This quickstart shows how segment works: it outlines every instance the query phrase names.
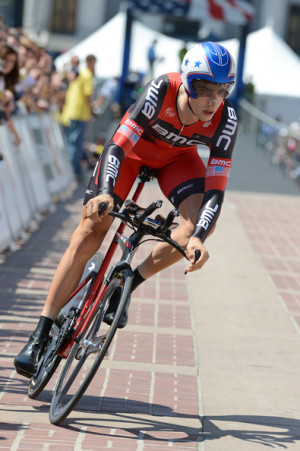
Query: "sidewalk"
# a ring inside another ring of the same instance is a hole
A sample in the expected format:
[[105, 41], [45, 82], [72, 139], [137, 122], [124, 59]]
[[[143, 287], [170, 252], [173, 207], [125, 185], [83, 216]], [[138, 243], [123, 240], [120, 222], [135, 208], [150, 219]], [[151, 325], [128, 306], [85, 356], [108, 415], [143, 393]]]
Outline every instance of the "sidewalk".
[[[71, 201], [58, 204], [56, 213], [46, 218], [19, 251], [7, 256], [0, 268], [0, 357], [1, 379], [0, 406], [0, 449], [27, 450], [156, 450], [167, 449], [209, 451], [253, 451], [269, 448], [300, 449], [300, 280], [300, 198], [253, 194], [242, 194], [231, 191], [226, 196], [224, 208], [215, 233], [206, 243], [212, 257], [202, 271], [184, 276], [185, 262], [181, 262], [136, 289], [130, 309], [130, 322], [117, 336], [109, 356], [79, 404], [59, 428], [49, 423], [48, 412], [55, 375], [37, 401], [26, 397], [28, 380], [14, 372], [13, 359], [25, 343], [38, 318], [54, 271], [80, 215], [83, 193], [77, 192]], [[151, 184], [141, 198], [141, 204], [162, 197], [155, 184]], [[137, 262], [152, 248], [151, 243], [146, 243], [137, 254]], [[167, 212], [170, 205], [164, 201]]]

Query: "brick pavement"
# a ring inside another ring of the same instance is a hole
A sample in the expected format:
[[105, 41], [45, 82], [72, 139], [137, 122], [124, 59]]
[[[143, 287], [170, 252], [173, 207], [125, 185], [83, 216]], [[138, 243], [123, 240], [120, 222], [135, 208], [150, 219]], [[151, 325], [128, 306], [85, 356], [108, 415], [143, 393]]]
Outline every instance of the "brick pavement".
[[299, 333], [300, 331], [300, 197], [296, 198], [292, 196], [252, 195], [235, 196], [231, 196], [237, 208], [238, 215], [245, 229], [247, 235], [255, 253], [260, 257], [263, 264], [276, 288], [281, 299], [291, 316]]
[[[286, 370], [287, 379], [282, 392], [289, 399], [283, 402], [285, 415], [278, 409], [271, 409], [268, 388], [259, 375], [260, 361], [256, 361], [257, 369], [254, 373], [243, 371], [243, 379], [235, 379], [237, 371], [236, 361], [241, 366], [245, 353], [253, 356], [254, 351], [245, 334], [260, 333], [259, 322], [251, 303], [247, 301], [246, 275], [230, 264], [226, 242], [229, 230], [235, 230], [237, 243], [229, 258], [241, 258], [246, 254], [249, 267], [248, 277], [259, 277], [249, 291], [255, 291], [255, 284], [260, 285], [269, 304], [262, 304], [261, 309], [272, 309], [277, 330], [283, 326], [287, 330], [291, 352], [285, 359], [287, 369], [294, 363], [295, 349], [300, 350], [299, 319], [299, 270], [300, 248], [298, 228], [300, 199], [229, 193], [224, 208], [224, 218], [212, 254], [218, 255], [202, 274], [184, 275], [184, 261], [166, 270], [137, 289], [130, 310], [130, 321], [126, 328], [119, 332], [108, 357], [83, 398], [61, 427], [51, 425], [47, 417], [55, 376], [37, 400], [31, 400], [26, 396], [27, 380], [15, 373], [12, 359], [24, 344], [38, 317], [55, 268], [66, 246], [80, 213], [82, 193], [77, 191], [71, 201], [58, 204], [56, 213], [45, 218], [40, 226], [16, 252], [7, 256], [0, 268], [0, 352], [1, 382], [0, 405], [0, 449], [77, 450], [155, 450], [159, 449], [241, 451], [261, 449], [266, 446], [299, 449], [299, 413], [294, 381]], [[224, 329], [224, 319], [228, 322], [239, 313], [234, 297], [239, 298], [239, 291], [245, 295], [245, 314], [250, 318], [248, 324], [241, 326], [239, 317]], [[268, 356], [271, 367], [277, 358], [276, 352], [260, 344], [262, 361]], [[161, 197], [153, 183], [142, 197], [146, 200]], [[148, 242], [137, 254], [137, 260], [142, 259], [152, 246]], [[213, 271], [221, 280], [219, 284], [213, 283], [209, 276]], [[219, 308], [221, 291], [226, 310]], [[242, 340], [245, 333], [242, 349], [237, 346], [237, 337]], [[244, 388], [244, 397], [235, 388], [238, 384]], [[293, 396], [287, 389], [286, 384], [294, 389]], [[274, 292], [280, 296], [280, 302], [274, 298]], [[199, 303], [199, 281], [202, 292]], [[272, 341], [274, 336], [267, 336], [267, 342]], [[262, 339], [267, 333], [261, 328]], [[299, 367], [293, 376], [299, 376]]]

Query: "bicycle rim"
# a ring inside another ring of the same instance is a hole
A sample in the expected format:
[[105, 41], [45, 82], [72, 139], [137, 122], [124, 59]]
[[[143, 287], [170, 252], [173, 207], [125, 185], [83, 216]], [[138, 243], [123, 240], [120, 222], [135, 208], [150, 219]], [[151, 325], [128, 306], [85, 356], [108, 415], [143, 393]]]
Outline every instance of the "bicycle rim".
[[56, 339], [59, 332], [58, 327], [54, 325], [52, 329], [53, 337], [45, 353], [42, 358], [37, 372], [30, 380], [28, 387], [28, 398], [35, 399], [39, 395], [48, 383], [51, 378], [55, 372], [61, 360], [61, 357], [54, 355], [56, 346]]
[[[105, 356], [115, 334], [128, 297], [129, 299], [132, 277], [131, 270], [123, 269], [118, 274], [113, 277], [102, 298], [99, 303], [99, 308], [85, 331], [75, 342], [59, 376], [56, 386], [54, 390], [49, 412], [50, 422], [53, 424], [59, 424], [66, 418], [76, 405], [88, 387]], [[109, 326], [102, 321], [110, 299], [113, 293], [120, 286], [122, 293], [120, 303], [116, 314], [113, 323]]]

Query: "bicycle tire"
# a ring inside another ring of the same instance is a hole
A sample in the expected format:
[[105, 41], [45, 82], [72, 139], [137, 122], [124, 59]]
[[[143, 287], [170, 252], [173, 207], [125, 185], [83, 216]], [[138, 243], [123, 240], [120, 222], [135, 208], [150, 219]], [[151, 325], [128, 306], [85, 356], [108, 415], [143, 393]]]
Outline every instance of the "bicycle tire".
[[[117, 330], [118, 325], [126, 303], [129, 299], [132, 280], [132, 272], [130, 268], [125, 268], [118, 271], [112, 278], [99, 303], [99, 307], [86, 330], [79, 339], [75, 341], [68, 357], [59, 375], [56, 386], [53, 392], [49, 413], [50, 422], [55, 425], [59, 425], [69, 414], [77, 404], [85, 392], [95, 375], [104, 358]], [[109, 303], [111, 296], [119, 286], [122, 292], [119, 305], [114, 320], [110, 326], [105, 325], [102, 320]], [[81, 381], [80, 374], [83, 367], [88, 369], [85, 376]]]
[[35, 399], [39, 395], [48, 383], [51, 378], [55, 372], [61, 360], [61, 357], [57, 355], [53, 356], [56, 348], [56, 339], [59, 333], [58, 327], [54, 325], [52, 328], [53, 337], [45, 353], [40, 362], [39, 367], [37, 372], [30, 380], [28, 387], [28, 398]]

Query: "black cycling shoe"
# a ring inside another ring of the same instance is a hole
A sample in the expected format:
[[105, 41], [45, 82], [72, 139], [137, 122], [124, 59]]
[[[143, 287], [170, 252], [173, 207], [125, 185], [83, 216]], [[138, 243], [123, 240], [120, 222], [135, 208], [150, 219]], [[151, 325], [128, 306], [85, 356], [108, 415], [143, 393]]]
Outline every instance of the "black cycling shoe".
[[[110, 300], [110, 303], [103, 319], [103, 320], [106, 324], [111, 325], [114, 319], [120, 300], [121, 293], [121, 289], [117, 288], [113, 294]], [[120, 319], [118, 326], [119, 329], [123, 328], [127, 325], [128, 319], [129, 301], [126, 306]]]
[[38, 363], [40, 358], [41, 357], [48, 340], [48, 338], [43, 340], [39, 339], [32, 335], [26, 345], [22, 350], [16, 357], [14, 361], [14, 364], [17, 372], [23, 376], [30, 378], [36, 373], [38, 367]]

